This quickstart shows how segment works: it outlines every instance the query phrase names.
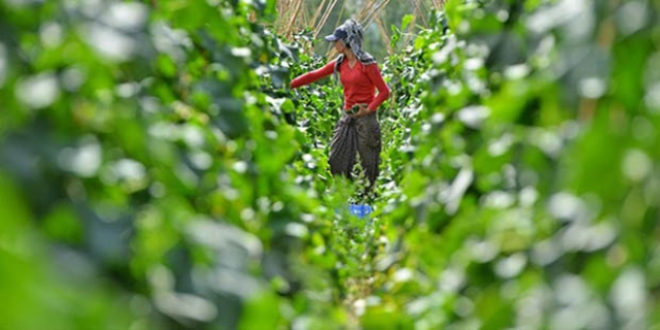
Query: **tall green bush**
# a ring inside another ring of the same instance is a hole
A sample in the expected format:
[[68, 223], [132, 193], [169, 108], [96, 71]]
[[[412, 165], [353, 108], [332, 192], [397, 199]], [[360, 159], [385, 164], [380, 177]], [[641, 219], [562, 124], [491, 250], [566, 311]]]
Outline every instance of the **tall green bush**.
[[[384, 142], [382, 169], [376, 197], [365, 201], [357, 193], [361, 183], [332, 178], [326, 165], [328, 144], [341, 104], [341, 87], [331, 78], [294, 92], [286, 87], [293, 76], [323, 65], [328, 59], [308, 57], [296, 42], [309, 36], [303, 33], [286, 42], [267, 30], [274, 17], [275, 1], [95, 1], [7, 1], [0, 3], [0, 255], [1, 328], [88, 328], [335, 329], [347, 326], [370, 329], [503, 328], [653, 328], [657, 323], [660, 254], [657, 243], [660, 191], [658, 136], [659, 92], [657, 1], [451, 1], [443, 13], [430, 13], [431, 28], [420, 32], [405, 50], [379, 63], [393, 95], [379, 110]], [[368, 220], [348, 215], [348, 202], [370, 202], [376, 210]], [[393, 44], [403, 39], [394, 28]]]

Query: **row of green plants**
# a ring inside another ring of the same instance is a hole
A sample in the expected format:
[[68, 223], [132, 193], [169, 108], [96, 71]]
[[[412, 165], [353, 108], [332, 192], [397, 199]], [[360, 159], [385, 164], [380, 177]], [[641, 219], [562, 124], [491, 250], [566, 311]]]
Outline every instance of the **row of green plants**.
[[[325, 64], [329, 60], [305, 55], [309, 34], [303, 31], [292, 40], [281, 40], [267, 29], [275, 17], [275, 1], [166, 2], [34, 3], [0, 3], [0, 178], [0, 267], [0, 291], [11, 304], [0, 311], [0, 328], [210, 328], [215, 329], [460, 328], [649, 328], [658, 323], [657, 283], [660, 261], [656, 240], [660, 183], [657, 165], [658, 91], [656, 3], [645, 1], [607, 4], [585, 1], [497, 1], [447, 3], [445, 12], [430, 14], [430, 25], [394, 56], [378, 61], [393, 95], [378, 111], [383, 133], [382, 169], [375, 195], [365, 199], [358, 193], [361, 183], [331, 177], [327, 165], [328, 146], [342, 100], [339, 83], [331, 79], [294, 91], [286, 87], [292, 77]], [[349, 202], [369, 203], [376, 209], [368, 219], [348, 215]], [[402, 38], [410, 17], [393, 29], [393, 46]]]

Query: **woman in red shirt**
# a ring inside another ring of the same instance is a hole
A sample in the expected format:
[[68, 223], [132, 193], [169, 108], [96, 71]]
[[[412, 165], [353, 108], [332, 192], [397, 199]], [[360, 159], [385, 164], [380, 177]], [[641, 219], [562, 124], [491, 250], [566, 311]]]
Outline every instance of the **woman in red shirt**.
[[351, 178], [351, 172], [355, 164], [356, 153], [360, 154], [361, 164], [369, 181], [367, 191], [371, 190], [378, 176], [380, 160], [381, 142], [380, 128], [377, 116], [377, 108], [390, 96], [390, 90], [382, 78], [378, 65], [373, 57], [362, 50], [362, 44], [363, 32], [361, 27], [354, 19], [350, 19], [335, 30], [333, 34], [325, 37], [327, 41], [334, 42], [335, 48], [340, 55], [335, 59], [319, 69], [304, 74], [295, 78], [291, 83], [291, 88], [297, 88], [311, 83], [334, 73], [339, 79], [344, 88], [344, 110], [343, 115], [335, 127], [330, 149], [329, 162], [331, 172], [334, 176], [338, 174]]

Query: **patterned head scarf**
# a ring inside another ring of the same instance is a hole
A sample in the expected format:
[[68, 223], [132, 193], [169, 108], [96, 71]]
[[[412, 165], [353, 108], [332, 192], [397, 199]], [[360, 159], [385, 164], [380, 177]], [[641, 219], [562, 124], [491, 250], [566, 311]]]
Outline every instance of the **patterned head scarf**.
[[[341, 36], [340, 40], [343, 40], [344, 44], [350, 47], [358, 60], [364, 65], [376, 63], [376, 61], [374, 57], [362, 49], [363, 34], [363, 30], [360, 24], [353, 19], [348, 19], [345, 23], [338, 27], [333, 36]], [[345, 57], [345, 54], [340, 54], [336, 61], [334, 70], [337, 77], [338, 71], [339, 66], [343, 61]], [[336, 39], [336, 37], [332, 38], [327, 37], [327, 40]]]

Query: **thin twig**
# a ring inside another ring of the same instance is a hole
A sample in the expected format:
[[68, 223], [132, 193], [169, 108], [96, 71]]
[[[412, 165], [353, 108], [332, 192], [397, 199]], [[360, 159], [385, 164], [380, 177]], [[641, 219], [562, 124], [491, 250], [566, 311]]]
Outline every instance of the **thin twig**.
[[375, 7], [371, 14], [367, 19], [365, 22], [364, 27], [368, 26], [372, 23], [376, 16], [378, 16], [382, 10], [389, 2], [389, 0], [385, 0]]
[[419, 2], [421, 1], [419, 0], [414, 0], [411, 2], [413, 2], [415, 9], [416, 14], [413, 16], [419, 16], [421, 19], [423, 26], [425, 26], [427, 27], [428, 25], [420, 8]]
[[313, 37], [316, 38], [320, 32], [321, 28], [323, 27], [336, 4], [338, 0], [333, 0], [333, 1], [329, 6], [321, 20], [318, 24], [314, 33]]
[[314, 28], [315, 29], [317, 25], [316, 24], [318, 19], [321, 12], [324, 7], [327, 0], [322, 0], [314, 15], [311, 23]]
[[290, 35], [293, 28], [293, 26], [302, 6], [303, 0], [293, 0], [294, 2], [293, 11], [292, 11], [290, 19], [285, 32], [287, 34], [285, 35]]
[[380, 32], [381, 36], [382, 37], [387, 49], [389, 55], [393, 55], [393, 49], [390, 43], [390, 39], [384, 26], [381, 19], [380, 18], [376, 18], [376, 22]]

